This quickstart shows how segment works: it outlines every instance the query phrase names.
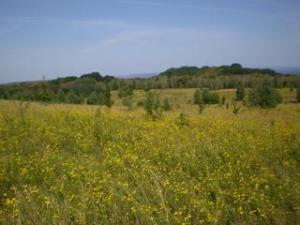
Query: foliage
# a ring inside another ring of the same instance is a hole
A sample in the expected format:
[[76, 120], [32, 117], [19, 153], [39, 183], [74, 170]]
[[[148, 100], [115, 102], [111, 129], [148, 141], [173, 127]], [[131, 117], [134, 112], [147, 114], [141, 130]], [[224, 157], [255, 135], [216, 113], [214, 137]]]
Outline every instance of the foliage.
[[100, 73], [98, 72], [93, 72], [91, 73], [82, 75], [80, 78], [83, 79], [92, 79], [97, 81], [101, 81], [102, 79], [102, 77]]
[[168, 98], [164, 98], [163, 101], [162, 107], [164, 111], [170, 111], [172, 108]]
[[213, 93], [211, 92], [207, 89], [197, 89], [194, 94], [194, 104], [202, 105], [205, 104], [218, 104], [220, 102], [220, 98], [218, 93]]
[[218, 93], [211, 93], [208, 89], [204, 89], [202, 93], [203, 97], [204, 104], [218, 104], [220, 102], [220, 98]]
[[104, 93], [104, 101], [105, 99], [104, 103], [106, 106], [110, 108], [113, 104], [113, 100], [111, 99], [111, 95], [110, 90], [107, 86]]
[[78, 95], [72, 90], [67, 94], [66, 98], [66, 102], [68, 103], [75, 104], [80, 104], [82, 101], [81, 97]]
[[205, 105], [203, 93], [203, 89], [196, 89], [195, 93], [194, 94], [194, 104], [197, 104], [199, 108], [199, 112], [200, 114], [204, 111], [205, 107]]
[[203, 94], [203, 90], [201, 89], [196, 89], [195, 93], [194, 94], [193, 100], [194, 104], [199, 104], [197, 105], [201, 104], [204, 104]]
[[128, 108], [130, 110], [134, 109], [133, 108], [133, 101], [132, 96], [125, 96], [127, 97], [123, 97], [122, 100], [122, 104]]
[[118, 91], [118, 97], [121, 98], [129, 96], [132, 96], [133, 94], [133, 88], [127, 85], [123, 85]]
[[151, 119], [155, 120], [161, 117], [162, 115], [162, 110], [160, 100], [160, 98], [158, 94], [150, 91], [151, 92], [147, 92], [146, 97], [144, 101], [144, 102], [143, 106], [148, 116], [150, 116]]
[[236, 99], [240, 101], [244, 99], [245, 95], [245, 91], [244, 84], [241, 82], [239, 82], [237, 86], [236, 93]]
[[93, 91], [95, 92], [93, 92], [88, 96], [87, 100], [87, 104], [95, 105], [100, 104], [104, 104], [104, 96], [99, 94], [96, 93], [98, 92]]
[[262, 74], [275, 75], [279, 74], [270, 69], [259, 69], [243, 68], [241, 64], [235, 63], [229, 66], [211, 67], [205, 66], [201, 68], [200, 68], [193, 66], [185, 66], [178, 68], [170, 68], [160, 74], [162, 76], [166, 76], [170, 77], [177, 76], [184, 76], [199, 75], [207, 73], [211, 71], [217, 70], [218, 75], [226, 75], [231, 74], [231, 75], [252, 74], [258, 73]]
[[276, 107], [276, 105], [282, 102], [282, 99], [280, 95], [277, 90], [273, 88], [271, 83], [269, 81], [265, 81], [261, 84], [257, 84], [256, 87], [251, 90], [249, 94], [249, 101], [250, 105], [255, 106], [257, 105], [263, 107], [261, 108]]

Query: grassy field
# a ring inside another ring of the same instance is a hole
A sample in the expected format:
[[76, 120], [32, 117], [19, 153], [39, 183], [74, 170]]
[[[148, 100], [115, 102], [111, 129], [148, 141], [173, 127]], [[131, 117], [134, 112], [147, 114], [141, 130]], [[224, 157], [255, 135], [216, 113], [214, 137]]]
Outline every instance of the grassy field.
[[[202, 114], [198, 114], [196, 106], [190, 105], [194, 90], [190, 89], [181, 90], [160, 90], [162, 98], [169, 97], [174, 108], [157, 121], [149, 121], [141, 108], [130, 111], [122, 107], [116, 93], [112, 93], [116, 106], [110, 109], [94, 106], [54, 105], [0, 101], [0, 224], [160, 224], [271, 224], [275, 225], [300, 224], [300, 176], [299, 172], [300, 154], [300, 105], [295, 103], [280, 104], [276, 109], [243, 108], [239, 114], [234, 115], [232, 109], [215, 105], [206, 108]], [[295, 91], [282, 90], [285, 102], [293, 102], [295, 98]], [[235, 95], [233, 90], [221, 91], [229, 100]], [[135, 103], [143, 97], [144, 91], [137, 91], [134, 96]], [[178, 116], [183, 111], [186, 116]]]
[[[161, 99], [168, 98], [173, 106], [174, 109], [180, 108], [182, 106], [186, 107], [187, 105], [191, 105], [193, 102], [193, 96], [196, 89], [191, 88], [189, 89], [160, 89], [152, 90], [160, 95]], [[279, 91], [281, 95], [283, 98], [283, 102], [286, 103], [294, 103], [296, 100], [296, 89], [290, 89], [286, 88], [284, 89], [280, 89]], [[227, 89], [225, 90], [220, 90], [214, 91], [218, 93], [219, 93], [222, 98], [224, 96], [230, 103], [235, 97], [236, 89]], [[133, 103], [135, 104], [139, 101], [146, 97], [145, 96], [146, 92], [142, 90], [135, 90], [134, 92], [133, 99]], [[123, 105], [122, 104], [121, 99], [117, 96], [117, 91], [113, 91], [112, 94], [112, 98], [114, 102], [114, 105], [119, 106]]]

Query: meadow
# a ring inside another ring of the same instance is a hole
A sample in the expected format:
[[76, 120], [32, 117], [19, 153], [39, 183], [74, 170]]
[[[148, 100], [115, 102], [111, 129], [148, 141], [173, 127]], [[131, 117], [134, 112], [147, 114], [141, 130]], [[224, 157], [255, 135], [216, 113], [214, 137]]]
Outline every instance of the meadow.
[[[194, 89], [159, 90], [162, 97], [170, 98], [173, 110], [165, 113], [161, 119], [155, 121], [149, 120], [142, 108], [127, 110], [113, 92], [113, 97], [115, 104], [111, 109], [106, 107], [62, 104], [46, 104], [10, 101], [0, 101], [0, 224], [64, 224], [180, 224], [184, 225], [213, 224], [227, 225], [270, 224], [274, 225], [299, 224], [300, 218], [300, 103], [292, 103], [295, 99], [295, 92], [287, 89], [283, 90], [284, 103], [272, 109], [248, 108], [244, 106], [238, 114], [233, 114], [232, 108], [218, 105], [209, 106], [199, 115], [197, 106], [191, 104]], [[136, 91], [134, 95], [134, 103], [138, 102], [144, 95], [144, 91]], [[234, 95], [234, 89], [219, 92], [229, 98]]]

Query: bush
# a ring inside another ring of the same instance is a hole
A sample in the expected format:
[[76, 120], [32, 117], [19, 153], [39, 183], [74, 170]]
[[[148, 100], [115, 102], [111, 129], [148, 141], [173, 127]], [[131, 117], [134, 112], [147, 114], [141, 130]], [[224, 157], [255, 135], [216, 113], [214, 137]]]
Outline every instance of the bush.
[[146, 98], [144, 102], [143, 106], [149, 116], [154, 120], [160, 118], [162, 114], [160, 99], [158, 94], [153, 92], [148, 92], [146, 96]]
[[255, 106], [259, 106], [263, 108], [265, 108], [276, 107], [277, 105], [278, 104], [282, 102], [282, 99], [280, 95], [277, 91], [277, 90], [273, 88], [271, 83], [269, 81], [265, 81], [261, 84], [256, 85], [256, 87], [250, 91], [248, 100], [250, 105]]
[[122, 104], [125, 106], [130, 110], [132, 110], [133, 105], [132, 104], [132, 96], [125, 96], [127, 97], [123, 97], [122, 100]]
[[111, 99], [111, 95], [110, 90], [107, 86], [104, 92], [104, 104], [108, 107], [110, 108], [113, 104], [113, 100]]
[[194, 104], [200, 105], [203, 104], [218, 104], [220, 102], [220, 98], [218, 93], [212, 93], [207, 89], [197, 89], [194, 94]]
[[95, 105], [100, 104], [100, 100], [102, 100], [98, 97], [100, 96], [95, 92], [93, 92], [88, 96], [87, 100], [87, 104]]
[[163, 100], [163, 104], [162, 107], [164, 111], [170, 111], [171, 110], [171, 106], [168, 98], [166, 98]]
[[78, 104], [82, 103], [81, 102], [81, 99], [79, 95], [78, 95], [72, 90], [67, 94], [66, 99], [67, 103]]
[[236, 99], [240, 101], [244, 99], [245, 95], [245, 91], [244, 84], [241, 82], [239, 82], [237, 86], [236, 93]]
[[200, 105], [198, 104], [204, 104], [203, 97], [203, 90], [201, 89], [196, 89], [195, 93], [194, 94], [194, 104]]
[[210, 91], [206, 89], [203, 92], [203, 100], [205, 104], [218, 104], [220, 100], [219, 94], [217, 93], [210, 93]]
[[127, 85], [125, 85], [121, 87], [118, 91], [118, 97], [121, 98], [133, 95], [133, 88]]

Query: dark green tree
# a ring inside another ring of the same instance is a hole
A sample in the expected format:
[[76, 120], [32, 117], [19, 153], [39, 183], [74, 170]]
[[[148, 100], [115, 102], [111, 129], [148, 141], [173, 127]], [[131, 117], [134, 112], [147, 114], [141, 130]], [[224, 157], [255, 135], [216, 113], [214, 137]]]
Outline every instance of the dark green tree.
[[113, 104], [113, 100], [111, 98], [111, 92], [109, 88], [107, 87], [109, 86], [107, 86], [104, 92], [104, 104], [108, 107], [110, 108]]
[[239, 82], [237, 85], [236, 94], [236, 98], [238, 101], [242, 101], [244, 99], [245, 95], [245, 90], [243, 82]]

